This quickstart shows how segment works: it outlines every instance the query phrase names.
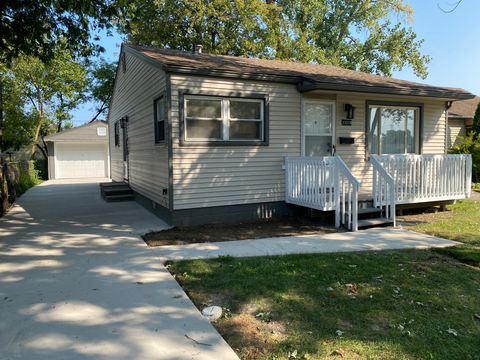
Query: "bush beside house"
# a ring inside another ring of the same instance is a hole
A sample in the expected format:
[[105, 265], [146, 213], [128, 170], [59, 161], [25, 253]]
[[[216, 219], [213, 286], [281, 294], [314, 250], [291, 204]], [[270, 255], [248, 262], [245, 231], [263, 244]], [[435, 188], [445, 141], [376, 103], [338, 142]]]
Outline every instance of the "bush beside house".
[[35, 161], [29, 161], [11, 162], [0, 159], [0, 216], [3, 216], [7, 211], [10, 206], [16, 199], [18, 197], [30, 188], [40, 183], [39, 171], [36, 167]]

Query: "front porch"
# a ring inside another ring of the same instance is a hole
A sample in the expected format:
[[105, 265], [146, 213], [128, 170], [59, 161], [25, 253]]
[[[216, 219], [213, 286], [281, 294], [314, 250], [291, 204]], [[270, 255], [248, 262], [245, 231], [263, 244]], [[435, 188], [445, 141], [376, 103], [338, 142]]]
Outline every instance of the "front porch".
[[[360, 181], [352, 172], [340, 156], [318, 157], [286, 157], [285, 162], [285, 202], [322, 211], [335, 211], [336, 227], [344, 226], [351, 231], [357, 231], [359, 227], [364, 227], [388, 223], [395, 225], [396, 209], [397, 205], [428, 203], [456, 200], [471, 197], [471, 172], [472, 164], [470, 155], [427, 155], [399, 154], [397, 155], [371, 155], [369, 160], [373, 173], [371, 192], [373, 207], [359, 209]], [[361, 215], [375, 214], [378, 218], [367, 221], [358, 220]]]

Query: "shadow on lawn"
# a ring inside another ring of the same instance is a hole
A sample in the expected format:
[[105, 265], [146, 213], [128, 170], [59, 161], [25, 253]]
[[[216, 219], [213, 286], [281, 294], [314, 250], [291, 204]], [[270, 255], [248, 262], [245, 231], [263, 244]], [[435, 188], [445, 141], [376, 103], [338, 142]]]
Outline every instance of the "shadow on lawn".
[[[391, 253], [374, 253], [307, 255], [235, 260], [228, 258], [211, 261], [180, 262], [173, 265], [178, 277], [200, 308], [214, 294], [229, 294], [224, 305], [232, 310], [233, 318], [221, 320], [217, 326], [230, 344], [237, 349], [242, 358], [262, 358], [258, 343], [259, 337], [265, 344], [265, 348], [281, 356], [295, 350], [300, 354], [309, 354], [314, 357], [326, 357], [336, 350], [342, 350], [347, 358], [403, 358], [478, 359], [478, 337], [480, 322], [471, 318], [479, 307], [480, 273], [435, 253], [406, 251]], [[256, 314], [270, 312], [271, 321], [284, 325], [285, 335], [276, 338], [262, 331]], [[251, 308], [254, 303], [250, 318], [231, 326], [232, 320], [246, 309]], [[343, 335], [337, 336], [338, 329]]]

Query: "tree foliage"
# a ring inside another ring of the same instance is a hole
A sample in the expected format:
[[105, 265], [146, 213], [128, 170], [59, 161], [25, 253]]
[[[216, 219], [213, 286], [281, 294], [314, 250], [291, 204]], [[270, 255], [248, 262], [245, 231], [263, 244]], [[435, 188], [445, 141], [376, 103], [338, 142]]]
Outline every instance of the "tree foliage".
[[86, 72], [84, 66], [74, 61], [69, 51], [58, 49], [54, 58], [46, 63], [34, 56], [21, 56], [13, 60], [9, 67], [3, 67], [1, 75], [4, 81], [5, 94], [4, 99], [5, 122], [3, 127], [4, 131], [3, 137], [4, 148], [12, 147], [17, 149], [21, 146], [28, 144], [32, 146], [31, 151], [32, 156], [41, 137], [61, 129], [63, 124], [71, 118], [70, 112], [84, 99], [84, 93], [86, 86]]
[[101, 58], [98, 62], [94, 63], [90, 70], [88, 78], [89, 99], [97, 104], [95, 109], [96, 113], [91, 121], [97, 120], [96, 119], [105, 115], [108, 108], [110, 99], [112, 95], [116, 72], [116, 63], [108, 62]]
[[418, 77], [426, 77], [429, 58], [421, 53], [422, 42], [407, 24], [413, 19], [413, 9], [402, 0], [204, 0], [133, 0], [125, 10], [118, 28], [134, 43], [185, 50], [191, 50], [194, 44], [203, 44], [206, 52], [218, 54], [239, 55], [323, 63], [379, 74], [387, 75], [406, 66], [410, 66]]
[[472, 154], [472, 180], [475, 182], [480, 182], [480, 138], [476, 137], [474, 132], [472, 132], [467, 136], [462, 138], [458, 145], [453, 146], [449, 151], [450, 153], [457, 154]]
[[92, 43], [89, 32], [93, 29], [111, 29], [120, 7], [124, 5], [123, 0], [57, 0], [53, 1], [47, 0], [1, 0], [0, 5], [0, 61], [8, 63], [21, 54], [31, 55], [39, 58], [44, 61], [54, 58], [58, 43], [62, 42], [71, 53], [87, 56], [102, 48]]
[[480, 102], [477, 106], [474, 116], [473, 121], [472, 131], [473, 131], [475, 137], [478, 138], [480, 137]]

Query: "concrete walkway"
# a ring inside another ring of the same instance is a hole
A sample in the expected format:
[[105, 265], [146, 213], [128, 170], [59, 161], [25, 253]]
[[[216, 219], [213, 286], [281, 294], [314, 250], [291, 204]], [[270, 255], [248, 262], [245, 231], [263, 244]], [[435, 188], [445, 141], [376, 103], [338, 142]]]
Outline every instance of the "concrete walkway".
[[310, 235], [249, 240], [181, 245], [172, 245], [153, 248], [156, 254], [162, 261], [191, 259], [214, 258], [220, 256], [247, 257], [275, 255], [340, 252], [362, 251], [371, 250], [422, 249], [437, 247], [445, 247], [457, 245], [457, 242], [396, 228], [376, 228], [357, 232], [332, 233], [320, 235]]
[[203, 318], [152, 250], [145, 245], [137, 235], [150, 230], [161, 230], [166, 225], [134, 202], [106, 203], [100, 198], [98, 184], [94, 181], [49, 181], [28, 191], [6, 217], [0, 219], [0, 359], [54, 360], [59, 359], [219, 359], [226, 360], [238, 358], [209, 322]]

